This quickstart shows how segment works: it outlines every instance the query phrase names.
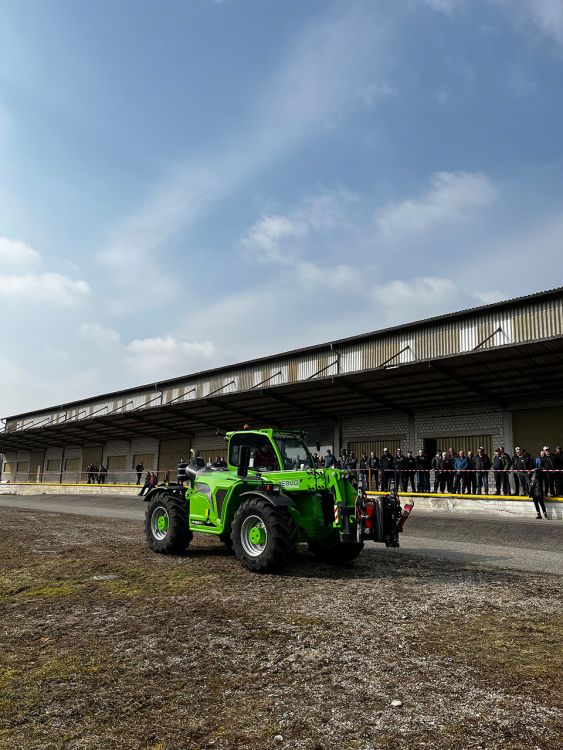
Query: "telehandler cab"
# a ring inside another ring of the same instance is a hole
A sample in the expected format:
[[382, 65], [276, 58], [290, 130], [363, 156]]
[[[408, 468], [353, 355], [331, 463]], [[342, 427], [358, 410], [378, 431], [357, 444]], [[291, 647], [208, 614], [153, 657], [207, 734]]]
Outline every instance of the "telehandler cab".
[[145, 530], [149, 546], [157, 553], [177, 554], [185, 551], [196, 532], [215, 535], [233, 549], [238, 560], [251, 571], [271, 573], [281, 571], [291, 559], [298, 542], [306, 542], [315, 558], [326, 563], [346, 564], [358, 556], [367, 540], [382, 542], [391, 547], [399, 547], [398, 535], [413, 505], [402, 507], [394, 490], [386, 496], [368, 497], [361, 483], [356, 488], [345, 470], [316, 468], [301, 432], [268, 429], [227, 432], [228, 453], [227, 467], [220, 469], [202, 466], [194, 459], [186, 470], [186, 483], [161, 484], [153, 488], [144, 498], [148, 502], [145, 521]]

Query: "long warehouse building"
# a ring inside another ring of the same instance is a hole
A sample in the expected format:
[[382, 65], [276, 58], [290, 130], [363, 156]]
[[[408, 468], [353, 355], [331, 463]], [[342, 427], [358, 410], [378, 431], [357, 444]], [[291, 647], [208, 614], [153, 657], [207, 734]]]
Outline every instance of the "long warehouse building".
[[306, 429], [312, 450], [351, 449], [357, 454], [374, 449], [379, 456], [384, 448], [425, 449], [428, 455], [451, 446], [474, 450], [483, 444], [489, 454], [500, 444], [510, 453], [517, 444], [537, 455], [544, 443], [553, 447], [563, 440], [563, 287], [552, 290], [275, 355], [8, 417], [0, 437], [0, 452], [6, 454], [2, 481], [84, 482], [87, 465], [106, 466], [110, 483], [129, 481], [137, 464], [163, 473], [174, 472], [178, 461], [193, 445], [206, 457], [225, 454], [224, 432], [244, 425]]

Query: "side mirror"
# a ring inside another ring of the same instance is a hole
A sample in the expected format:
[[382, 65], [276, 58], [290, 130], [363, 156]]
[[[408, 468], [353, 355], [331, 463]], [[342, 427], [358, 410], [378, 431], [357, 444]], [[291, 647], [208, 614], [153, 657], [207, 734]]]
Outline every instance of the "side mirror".
[[250, 460], [251, 448], [248, 446], [241, 446], [239, 454], [239, 465], [237, 469], [237, 476], [242, 478], [247, 476]]

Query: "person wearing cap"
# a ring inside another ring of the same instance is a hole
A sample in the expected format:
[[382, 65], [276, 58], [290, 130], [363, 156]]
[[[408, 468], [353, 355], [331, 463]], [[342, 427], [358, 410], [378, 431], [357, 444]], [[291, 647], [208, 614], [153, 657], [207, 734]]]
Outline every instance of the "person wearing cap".
[[495, 483], [495, 495], [510, 495], [508, 472], [511, 466], [511, 460], [504, 450], [504, 446], [500, 446], [495, 449], [495, 455], [493, 459], [493, 468]]
[[554, 470], [556, 468], [554, 459], [551, 453], [549, 446], [543, 446], [543, 454], [540, 454], [540, 468], [542, 469], [544, 489], [544, 495], [554, 497], [556, 494], [555, 483], [556, 483]]
[[370, 456], [367, 461], [367, 465], [369, 473], [370, 481], [370, 487], [373, 491], [378, 489], [378, 471], [380, 467], [380, 463], [375, 451], [371, 451]]
[[483, 446], [480, 446], [474, 459], [476, 474], [476, 486], [477, 494], [489, 494], [489, 471], [491, 467], [491, 461], [489, 457], [486, 453]]
[[514, 471], [515, 485], [517, 481], [519, 493], [524, 496], [528, 496], [529, 490], [529, 479], [534, 468], [534, 463], [532, 459], [522, 447], [516, 447], [512, 466]]
[[393, 467], [395, 474], [395, 488], [398, 490], [406, 491], [406, 484], [407, 480], [405, 467], [406, 465], [405, 457], [402, 455], [401, 448], [397, 448], [393, 463]]
[[388, 491], [390, 481], [393, 475], [393, 459], [387, 447], [385, 447], [381, 458], [381, 490], [385, 492]]
[[405, 470], [404, 474], [405, 478], [403, 491], [408, 491], [409, 481], [413, 492], [416, 492], [415, 479], [416, 469], [417, 465], [414, 457], [412, 451], [409, 450], [405, 459]]

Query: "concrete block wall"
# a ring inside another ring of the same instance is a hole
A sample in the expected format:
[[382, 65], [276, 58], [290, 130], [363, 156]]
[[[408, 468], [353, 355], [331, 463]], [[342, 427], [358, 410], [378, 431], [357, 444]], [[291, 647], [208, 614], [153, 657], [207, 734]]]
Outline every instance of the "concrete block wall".
[[384, 414], [368, 414], [357, 417], [343, 419], [341, 425], [342, 447], [346, 447], [348, 442], [395, 437], [401, 439], [401, 447], [405, 452], [408, 448], [409, 420], [406, 414], [398, 412], [392, 412]]

